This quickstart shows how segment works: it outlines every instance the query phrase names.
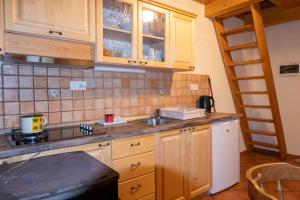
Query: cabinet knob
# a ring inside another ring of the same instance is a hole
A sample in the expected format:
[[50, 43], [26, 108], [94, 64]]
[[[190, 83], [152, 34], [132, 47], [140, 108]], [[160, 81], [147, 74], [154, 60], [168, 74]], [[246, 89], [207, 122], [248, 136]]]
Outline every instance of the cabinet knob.
[[226, 129], [226, 132], [230, 132], [230, 130], [228, 129]]
[[134, 163], [130, 165], [130, 170], [132, 170], [132, 171], [138, 168], [141, 164], [141, 162], [137, 162], [139, 163]]
[[50, 35], [51, 34], [55, 34], [62, 35], [63, 33], [59, 31], [57, 31], [49, 30]]
[[109, 146], [111, 144], [109, 142], [105, 144], [99, 144], [98, 147], [102, 147]]
[[148, 63], [145, 61], [140, 61], [140, 64], [145, 65]]
[[135, 194], [134, 193], [138, 192], [141, 187], [140, 183], [139, 185], [135, 186], [136, 187], [132, 186], [131, 189], [131, 194]]
[[134, 60], [128, 60], [129, 65], [130, 64], [134, 63], [135, 65], [136, 61]]
[[138, 142], [135, 144], [132, 143], [130, 146], [132, 147], [136, 147], [140, 145], [142, 143]]
[[0, 53], [2, 50], [2, 48], [0, 48]]
[[5, 161], [1, 164], [4, 166], [8, 165], [8, 163], [9, 162]]

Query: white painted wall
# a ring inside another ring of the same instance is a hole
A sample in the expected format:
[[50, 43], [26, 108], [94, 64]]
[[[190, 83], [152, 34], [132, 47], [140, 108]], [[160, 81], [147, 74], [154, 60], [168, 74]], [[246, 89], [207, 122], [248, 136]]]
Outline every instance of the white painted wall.
[[[195, 63], [195, 73], [204, 74], [209, 74], [211, 78], [213, 91], [216, 105], [216, 110], [219, 112], [226, 112], [235, 113], [234, 103], [232, 99], [228, 82], [226, 76], [223, 63], [222, 57], [219, 48], [217, 39], [212, 21], [204, 16], [204, 6], [198, 3], [191, 0], [159, 0], [160, 2], [171, 5], [190, 12], [197, 14], [198, 16], [196, 20], [196, 26]], [[240, 150], [244, 152], [245, 148], [244, 143], [242, 137], [240, 137]]]
[[290, 77], [279, 77], [279, 68], [280, 64], [293, 64], [297, 63], [300, 64], [300, 21], [295, 21], [287, 23], [270, 27], [266, 29], [266, 33], [273, 74], [275, 82], [281, 115], [284, 129], [287, 146], [287, 150], [289, 154], [300, 155], [300, 125], [299, 127], [300, 119], [300, 76]]

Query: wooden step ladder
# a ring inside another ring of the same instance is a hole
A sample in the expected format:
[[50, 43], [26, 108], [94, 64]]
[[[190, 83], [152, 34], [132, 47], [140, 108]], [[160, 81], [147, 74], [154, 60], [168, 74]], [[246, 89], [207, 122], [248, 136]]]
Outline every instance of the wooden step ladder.
[[[268, 50], [264, 30], [264, 25], [259, 4], [254, 4], [249, 8], [253, 23], [244, 25], [244, 26], [232, 29], [225, 29], [223, 21], [226, 18], [219, 17], [214, 19], [214, 23], [220, 46], [221, 51], [223, 58], [227, 76], [235, 105], [236, 111], [242, 115], [241, 122], [241, 127], [245, 143], [248, 150], [253, 150], [256, 148], [270, 148], [279, 150], [281, 159], [285, 160], [287, 156], [285, 140], [277, 98], [272, 72]], [[243, 33], [246, 32], [255, 32], [257, 42], [244, 44], [236, 46], [229, 46], [228, 36]], [[234, 51], [239, 51], [245, 49], [253, 49], [257, 47], [260, 58], [255, 60], [250, 60], [234, 62], [231, 53]], [[260, 79], [265, 80], [266, 91], [241, 91], [238, 81], [243, 80], [255, 80]], [[255, 64], [259, 64], [262, 66], [263, 76], [253, 76], [237, 77], [236, 67], [249, 67]], [[242, 95], [267, 95], [270, 105], [244, 105]], [[269, 109], [272, 115], [272, 119], [268, 119], [247, 117], [245, 109]], [[274, 126], [275, 131], [257, 130], [252, 130], [249, 126], [249, 122], [272, 123]], [[269, 137], [276, 137], [277, 144], [268, 143], [259, 141], [254, 141], [252, 136], [255, 135], [261, 135]]]

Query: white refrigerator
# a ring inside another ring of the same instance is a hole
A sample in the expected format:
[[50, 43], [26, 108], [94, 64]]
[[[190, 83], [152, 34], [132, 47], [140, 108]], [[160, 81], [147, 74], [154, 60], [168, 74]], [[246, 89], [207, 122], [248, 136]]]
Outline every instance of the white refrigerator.
[[231, 120], [233, 121], [218, 122], [214, 123], [212, 129], [212, 187], [209, 192], [210, 194], [214, 194], [223, 190], [239, 182], [240, 180], [240, 163], [239, 140], [239, 120]]

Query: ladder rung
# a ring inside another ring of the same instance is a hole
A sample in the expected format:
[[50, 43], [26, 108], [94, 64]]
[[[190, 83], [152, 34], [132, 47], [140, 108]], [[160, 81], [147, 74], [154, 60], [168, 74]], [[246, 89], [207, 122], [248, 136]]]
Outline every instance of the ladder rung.
[[229, 29], [224, 31], [225, 32], [220, 33], [223, 35], [229, 35], [241, 33], [246, 32], [253, 31], [254, 29], [254, 27], [251, 23], [250, 25], [246, 25], [241, 27]]
[[239, 77], [231, 79], [233, 80], [252, 80], [259, 79], [263, 79], [266, 77], [264, 76], [250, 76], [248, 77]]
[[253, 42], [255, 43], [250, 43], [242, 45], [233, 46], [231, 47], [225, 48], [225, 51], [235, 51], [245, 49], [257, 48], [257, 42]]
[[270, 109], [271, 107], [272, 106], [265, 105], [244, 105], [239, 107], [244, 108], [255, 108]]
[[255, 64], [262, 63], [262, 60], [261, 59], [257, 59], [255, 60], [243, 61], [230, 63], [229, 66], [237, 66], [246, 65]]
[[278, 145], [276, 144], [267, 143], [255, 141], [250, 142], [251, 145], [254, 145], [262, 147], [266, 147], [278, 149]]
[[272, 136], [276, 136], [276, 133], [274, 132], [269, 131], [255, 130], [246, 130], [247, 133], [250, 133], [259, 135]]
[[266, 91], [239, 91], [241, 92], [236, 92], [236, 94], [268, 94], [268, 92]]
[[262, 122], [267, 122], [272, 123], [275, 121], [273, 119], [269, 119], [259, 118], [244, 118], [249, 121]]

